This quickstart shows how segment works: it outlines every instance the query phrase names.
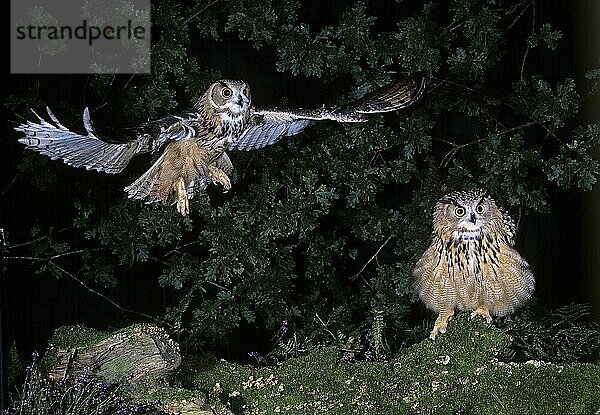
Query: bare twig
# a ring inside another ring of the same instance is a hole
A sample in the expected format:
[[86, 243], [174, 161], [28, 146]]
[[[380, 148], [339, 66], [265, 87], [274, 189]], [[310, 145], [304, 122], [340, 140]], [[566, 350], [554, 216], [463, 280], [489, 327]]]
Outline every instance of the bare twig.
[[379, 253], [387, 244], [392, 237], [392, 235], [390, 235], [377, 250], [373, 255], [363, 266], [357, 273], [350, 278], [350, 280], [353, 280], [359, 277], [369, 264], [376, 258]]
[[219, 2], [221, 0], [212, 0], [214, 1], [209, 1], [206, 5], [194, 14], [184, 21], [184, 24], [188, 24], [191, 20], [195, 19], [202, 13], [210, 7]]
[[453, 20], [449, 25], [444, 28], [438, 37], [438, 40], [442, 39], [446, 34], [448, 32], [452, 32], [465, 24], [467, 20], [464, 20], [460, 22], [456, 22], [456, 20]]
[[[43, 240], [49, 238], [49, 235], [44, 235], [44, 236], [25, 242], [14, 245], [10, 245], [6, 248], [10, 249], [14, 249], [20, 247], [26, 246]], [[56, 232], [57, 233], [61, 233], [72, 228], [74, 226], [68, 226]]]
[[329, 330], [326, 324], [320, 317], [317, 312], [316, 314], [315, 312], [315, 316], [318, 321], [322, 324], [324, 328], [331, 336], [334, 340], [335, 341], [337, 341], [338, 340], [334, 334]]
[[453, 148], [448, 151], [444, 156], [438, 167], [447, 167], [451, 160], [453, 159], [457, 152], [466, 147], [483, 141], [483, 139], [479, 139], [466, 143], [462, 144], [458, 144], [451, 141], [436, 137], [432, 137], [437, 141], [440, 141], [445, 143], [453, 147]]
[[89, 249], [82, 249], [53, 255], [45, 257], [20, 256], [3, 256], [2, 259], [9, 260], [22, 260], [37, 261], [41, 262], [46, 261], [52, 261], [59, 258], [83, 253], [87, 250], [92, 251], [100, 251], [107, 250], [107, 248], [93, 248]]
[[111, 89], [117, 74], [117, 72], [116, 71], [113, 75], [109, 85], [102, 99], [101, 104], [93, 109], [92, 108], [92, 112], [93, 112], [105, 106], [108, 95]]
[[[105, 295], [95, 290], [87, 285], [74, 275], [57, 264], [53, 261], [49, 261], [49, 264], [67, 276], [72, 279], [84, 288], [91, 293], [107, 301], [121, 312], [121, 313], [124, 318], [125, 313], [129, 313], [138, 315], [144, 317], [153, 321], [158, 322], [156, 318], [151, 316], [144, 313], [133, 310], [128, 309], [121, 306], [111, 299]], [[160, 321], [161, 324], [165, 324], [165, 322]]]
[[527, 122], [514, 127], [513, 127], [493, 133], [493, 135], [497, 135], [498, 136], [507, 134], [511, 132], [523, 129], [532, 126], [536, 125], [540, 125], [544, 126], [540, 120], [532, 120], [534, 121]]
[[476, 92], [474, 89], [462, 84], [446, 79], [437, 78], [433, 78], [440, 81], [441, 83], [445, 83], [462, 88], [467, 90], [471, 92]]
[[19, 175], [15, 175], [8, 185], [3, 189], [2, 193], [0, 193], [0, 200], [4, 195], [15, 182], [18, 179]]
[[[523, 57], [520, 74], [520, 78], [521, 82], [523, 81], [524, 71], [526, 61], [530, 48], [528, 43]], [[535, 2], [532, 2], [532, 24], [531, 33], [532, 35], [536, 32], [535, 31], [536, 13]]]
[[178, 246], [174, 248], [170, 251], [163, 255], [162, 258], [165, 258], [175, 253], [180, 253], [180, 250], [189, 246], [197, 244], [201, 242], [202, 241], [197, 240], [187, 243], [186, 243], [180, 246]]
[[520, 19], [532, 3], [534, 3], [534, 0], [524, 0], [512, 7], [508, 10], [507, 11], [505, 15], [509, 16], [517, 10], [521, 5], [525, 4], [526, 5], [522, 8], [517, 16], [507, 28], [507, 30], [510, 30]]

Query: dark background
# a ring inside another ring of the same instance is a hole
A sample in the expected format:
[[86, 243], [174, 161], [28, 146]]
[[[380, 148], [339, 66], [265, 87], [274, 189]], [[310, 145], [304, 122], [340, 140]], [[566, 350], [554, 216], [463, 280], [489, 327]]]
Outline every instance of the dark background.
[[[552, 213], [529, 215], [521, 226], [520, 250], [532, 265], [537, 280], [536, 297], [546, 305], [556, 306], [575, 301], [593, 303], [596, 317], [600, 311], [598, 303], [600, 248], [599, 224], [600, 212], [600, 193], [597, 187], [592, 193], [553, 193]], [[5, 347], [16, 341], [21, 356], [27, 356], [34, 350], [42, 351], [55, 328], [63, 325], [80, 323], [97, 328], [116, 327], [131, 321], [132, 316], [124, 316], [107, 302], [93, 295], [68, 278], [57, 279], [47, 274], [35, 275], [33, 267], [26, 261], [4, 261], [1, 278], [2, 325]], [[19, 117], [7, 111], [4, 106], [0, 110], [0, 124], [2, 131], [0, 153], [0, 228], [4, 228], [11, 245], [30, 240], [30, 227], [34, 224], [44, 229], [51, 225], [57, 230], [70, 226], [75, 213], [73, 202], [77, 190], [72, 184], [72, 178], [87, 175], [91, 177], [102, 174], [60, 165], [58, 176], [60, 186], [53, 186], [51, 191], [39, 192], [19, 176], [17, 167], [25, 148], [16, 141], [20, 134], [12, 130]], [[276, 52], [255, 51], [249, 43], [240, 41], [232, 34], [220, 43], [195, 38], [190, 54], [199, 58], [205, 67], [218, 69], [226, 78], [245, 79], [253, 88], [253, 99], [256, 106], [276, 103], [284, 96], [290, 98], [290, 106], [320, 105], [333, 91], [319, 79], [276, 72]], [[584, 95], [585, 71], [598, 66], [598, 31], [594, 32], [599, 1], [591, 0], [574, 1], [547, 0], [537, 3], [537, 18], [539, 22], [548, 22], [563, 33], [558, 50], [531, 56], [528, 62], [528, 71], [541, 73], [552, 83], [567, 76], [575, 78], [580, 94]], [[90, 77], [83, 75], [9, 75], [9, 37], [1, 39], [4, 58], [1, 62], [3, 98], [9, 94], [24, 95], [31, 86], [39, 83], [40, 95], [48, 104], [60, 99], [69, 101], [76, 107], [94, 106], [98, 103], [89, 102], [86, 94]], [[153, 281], [147, 281], [142, 270], [119, 281], [118, 285], [109, 296], [125, 307], [153, 315], [162, 309], [164, 291]], [[314, 27], [336, 23], [349, 2], [343, 1], [304, 1], [299, 18]], [[409, 16], [418, 2], [368, 1], [369, 13], [378, 17], [376, 30], [384, 31], [393, 28], [400, 17]], [[599, 106], [592, 105], [599, 100], [597, 94], [585, 102], [580, 121], [591, 122], [598, 121]], [[513, 73], [522, 53], [508, 53], [495, 82], [506, 81], [503, 74]], [[520, 24], [521, 36], [529, 30], [529, 22], [524, 19]], [[30, 207], [44, 205], [43, 214]], [[8, 28], [8, 12], [6, 8], [4, 28]], [[454, 120], [448, 119], [448, 128], [455, 128]], [[107, 175], [105, 180], [119, 180]], [[183, 108], [190, 103], [180, 103]]]

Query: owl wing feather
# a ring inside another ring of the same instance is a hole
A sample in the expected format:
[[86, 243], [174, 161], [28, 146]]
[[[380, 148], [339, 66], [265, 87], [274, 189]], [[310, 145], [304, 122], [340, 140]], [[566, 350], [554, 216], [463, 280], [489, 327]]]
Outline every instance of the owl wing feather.
[[38, 122], [28, 120], [14, 128], [26, 135], [18, 140], [30, 149], [50, 157], [54, 160], [61, 159], [67, 164], [76, 167], [82, 167], [112, 174], [121, 172], [135, 155], [142, 153], [154, 152], [170, 141], [175, 140], [188, 139], [194, 136], [195, 131], [185, 118], [169, 116], [151, 123], [147, 123], [136, 129], [138, 134], [136, 139], [124, 143], [110, 142], [99, 138], [92, 124], [88, 107], [83, 110], [83, 124], [87, 134], [83, 135], [71, 131], [60, 122], [50, 109], [46, 108], [49, 117], [53, 123], [48, 122], [32, 110], [33, 114], [38, 118]]
[[351, 115], [358, 114], [367, 114], [391, 112], [408, 107], [420, 99], [425, 90], [428, 78], [424, 77], [418, 82], [413, 79], [400, 81], [392, 83], [374, 91], [334, 112], [340, 117], [339, 121], [344, 121], [342, 117], [346, 113]]
[[514, 246], [515, 242], [515, 237], [517, 229], [515, 222], [509, 214], [504, 208], [500, 207], [499, 209], [502, 216], [503, 226], [505, 238], [509, 246]]
[[295, 109], [291, 110], [274, 108], [270, 109], [254, 109], [249, 124], [239, 137], [232, 138], [227, 144], [227, 148], [231, 150], [252, 150], [268, 146], [273, 144], [283, 137], [298, 134], [315, 121], [326, 120], [341, 122], [364, 122], [368, 120], [367, 114], [391, 112], [404, 108], [415, 102], [422, 96], [427, 80], [423, 78], [420, 83], [414, 80], [393, 83], [373, 92], [360, 99], [340, 108]]

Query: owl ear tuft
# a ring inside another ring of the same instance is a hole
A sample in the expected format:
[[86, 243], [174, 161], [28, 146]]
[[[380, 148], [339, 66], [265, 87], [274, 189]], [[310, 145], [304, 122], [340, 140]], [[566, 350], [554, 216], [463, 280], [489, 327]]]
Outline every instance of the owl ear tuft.
[[438, 200], [438, 203], [449, 205], [459, 205], [457, 201], [453, 198], [448, 195], [447, 195], [445, 196], [444, 196]]

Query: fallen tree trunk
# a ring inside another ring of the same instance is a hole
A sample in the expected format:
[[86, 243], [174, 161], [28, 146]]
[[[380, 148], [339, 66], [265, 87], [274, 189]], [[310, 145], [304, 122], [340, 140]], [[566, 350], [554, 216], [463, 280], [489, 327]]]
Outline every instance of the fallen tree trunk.
[[[147, 324], [137, 324], [112, 334], [94, 332], [97, 342], [87, 341], [82, 345], [71, 344], [67, 345], [60, 342], [51, 342], [47, 355], [47, 363], [51, 362], [49, 373], [49, 377], [56, 380], [78, 375], [86, 370], [111, 384], [144, 380], [148, 378], [159, 377], [177, 368], [181, 362], [178, 344], [173, 341], [162, 328]], [[90, 330], [77, 326], [60, 329], [64, 332], [68, 330]]]
[[50, 341], [48, 350], [44, 358], [44, 365], [47, 369], [48, 377], [54, 380], [73, 380], [83, 374], [90, 374], [113, 386], [117, 387], [133, 401], [140, 402], [160, 402], [156, 413], [174, 415], [232, 415], [225, 407], [218, 410], [205, 404], [205, 395], [169, 386], [166, 375], [178, 368], [181, 362], [181, 357], [178, 344], [171, 339], [164, 329], [150, 324], [136, 324], [113, 333], [99, 331], [81, 326], [70, 326], [58, 328]]

